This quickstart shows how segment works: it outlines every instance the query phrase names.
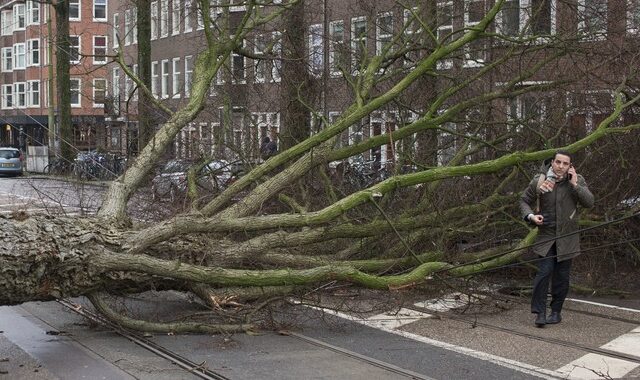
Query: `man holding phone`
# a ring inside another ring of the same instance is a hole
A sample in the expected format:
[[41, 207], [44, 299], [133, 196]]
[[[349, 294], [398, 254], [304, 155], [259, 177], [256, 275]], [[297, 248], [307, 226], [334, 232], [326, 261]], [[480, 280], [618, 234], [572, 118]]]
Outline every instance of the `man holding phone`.
[[[533, 250], [539, 257], [538, 264], [538, 272], [534, 281], [531, 308], [532, 313], [536, 314], [535, 324], [538, 328], [547, 325], [561, 322], [561, 310], [569, 289], [571, 260], [580, 253], [578, 217], [577, 205], [587, 208], [593, 207], [594, 197], [588, 188], [585, 179], [577, 173], [573, 166], [571, 153], [564, 151], [556, 151], [550, 163], [543, 164], [541, 173], [535, 176], [521, 196], [520, 207], [525, 220], [537, 226], [539, 230]], [[550, 281], [552, 298], [550, 305], [552, 314], [546, 317], [547, 297]]]

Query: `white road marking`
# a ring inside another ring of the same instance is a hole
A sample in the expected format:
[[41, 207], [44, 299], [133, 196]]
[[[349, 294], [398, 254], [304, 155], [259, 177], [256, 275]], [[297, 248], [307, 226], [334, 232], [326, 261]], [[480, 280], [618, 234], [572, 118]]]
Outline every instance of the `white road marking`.
[[389, 312], [380, 314], [367, 318], [366, 321], [376, 328], [383, 328], [395, 329], [402, 326], [419, 320], [425, 318], [432, 318], [433, 315], [405, 308], [402, 308], [396, 312]]
[[334, 310], [308, 305], [304, 305], [307, 307], [340, 317], [340, 318], [370, 327], [376, 328], [383, 331], [427, 344], [437, 347], [483, 360], [517, 371], [545, 379], [557, 379], [563, 377], [560, 373], [531, 365], [513, 360], [490, 354], [432, 339], [416, 334], [411, 333], [380, 325], [377, 320], [371, 321], [367, 319], [356, 318], [348, 314]]
[[472, 295], [456, 292], [443, 297], [416, 303], [413, 305], [438, 312], [444, 312], [449, 310], [466, 306], [485, 298], [485, 296], [472, 294]]
[[618, 310], [633, 312], [640, 313], [640, 310], [631, 308], [621, 307], [613, 305], [601, 303], [578, 299], [568, 298], [565, 300], [581, 303], [604, 307], [611, 308]]
[[[620, 378], [640, 366], [638, 363], [628, 361], [597, 354], [590, 353], [579, 358], [557, 370], [565, 375], [567, 379], [589, 379], [614, 378]], [[602, 346], [601, 348], [630, 355], [640, 356], [640, 326], [628, 333], [621, 336]]]

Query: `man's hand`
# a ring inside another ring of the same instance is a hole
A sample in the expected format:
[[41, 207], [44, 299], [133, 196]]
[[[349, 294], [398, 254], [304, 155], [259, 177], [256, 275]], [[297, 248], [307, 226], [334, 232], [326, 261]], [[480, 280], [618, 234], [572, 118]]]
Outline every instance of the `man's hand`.
[[530, 215], [529, 220], [533, 223], [539, 226], [540, 226], [543, 224], [544, 218], [543, 216], [538, 214], [539, 215]]
[[573, 187], [576, 187], [577, 186], [577, 182], [578, 180], [576, 171], [574, 167], [572, 166], [568, 169], [567, 174], [568, 172], [569, 181]]

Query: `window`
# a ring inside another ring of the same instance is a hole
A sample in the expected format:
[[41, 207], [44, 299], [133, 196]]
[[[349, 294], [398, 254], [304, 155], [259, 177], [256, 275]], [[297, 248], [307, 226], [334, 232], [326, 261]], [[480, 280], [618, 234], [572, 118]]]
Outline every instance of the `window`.
[[137, 30], [137, 8], [133, 8], [132, 11], [131, 28], [130, 26], [132, 37], [132, 41], [135, 45], [138, 41]]
[[24, 30], [26, 26], [25, 5], [23, 4], [17, 4], [13, 6], [13, 30]]
[[1, 35], [11, 35], [13, 31], [13, 20], [12, 11], [10, 10], [5, 10], [0, 13], [0, 19]]
[[3, 109], [8, 109], [13, 107], [13, 86], [10, 84], [6, 85], [2, 85], [2, 100], [1, 104]]
[[180, 13], [181, 7], [180, 0], [173, 0], [172, 3], [172, 35], [176, 35], [180, 33], [180, 23], [181, 17]]
[[111, 88], [113, 107], [114, 113], [118, 114], [120, 107], [120, 69], [116, 67], [112, 71], [112, 79]]
[[69, 20], [72, 21], [79, 21], [81, 17], [80, 4], [80, 0], [69, 0]]
[[376, 54], [379, 55], [383, 54], [385, 50], [389, 48], [393, 38], [393, 16], [391, 12], [379, 13], [377, 18], [376, 33]]
[[[464, 50], [465, 59], [464, 64], [467, 67], [475, 67], [482, 66], [485, 61], [485, 55], [484, 40], [481, 38], [465, 45]], [[464, 24], [465, 28], [469, 28], [478, 24], [485, 15], [485, 4], [484, 0], [465, 0], [464, 19]]]
[[196, 22], [196, 28], [197, 30], [201, 30], [204, 29], [204, 25], [203, 14], [205, 14], [205, 12], [200, 8], [200, 4], [198, 1], [197, 5], [198, 4], [196, 11], [196, 17], [197, 15]]
[[70, 81], [70, 102], [72, 107], [80, 107], [81, 105], [81, 82], [79, 78], [71, 78]]
[[107, 0], [92, 0], [94, 1], [93, 6], [93, 17], [94, 21], [107, 21]]
[[520, 26], [522, 25], [520, 17], [520, 0], [505, 0], [499, 13], [497, 16], [497, 31], [502, 34], [509, 36], [517, 36], [520, 32]]
[[168, 18], [169, 12], [169, 7], [168, 0], [160, 0], [160, 31], [159, 33], [161, 38], [163, 37], [167, 37], [169, 33], [169, 22]]
[[124, 89], [125, 101], [127, 101], [132, 98], [132, 93], [134, 89], [132, 79], [128, 75], [124, 75]]
[[158, 63], [157, 61], [153, 61], [151, 65], [151, 92], [153, 96], [157, 98], [158, 96]]
[[[231, 66], [232, 79], [234, 83], [245, 83], [246, 79], [246, 66], [245, 57], [237, 53], [233, 52], [231, 58], [231, 62], [232, 68]], [[244, 39], [242, 42], [244, 49]], [[218, 71], [221, 72], [222, 70]]]
[[107, 62], [107, 56], [106, 58], [107, 50], [107, 36], [94, 36], [94, 49], [93, 56], [94, 54], [93, 63], [96, 64], [103, 64]]
[[273, 46], [273, 50], [275, 57], [272, 62], [272, 66], [271, 70], [272, 80], [274, 82], [280, 82], [281, 78], [282, 61], [281, 60], [282, 53], [281, 32], [272, 32], [273, 43], [272, 41]]
[[40, 39], [31, 39], [27, 41], [27, 66], [39, 66], [41, 62], [40, 61]]
[[[138, 93], [137, 88], [133, 87], [133, 83], [131, 84], [132, 86], [131, 91], [133, 91], [133, 98], [132, 98], [135, 102], [138, 98]], [[134, 64], [133, 67], [133, 71], [136, 76], [138, 75], [138, 64]], [[131, 92], [127, 93], [130, 94], [130, 93]]]
[[309, 27], [309, 37], [308, 42], [309, 58], [309, 62], [311, 74], [317, 77], [322, 76], [324, 68], [324, 54], [323, 31], [323, 24], [314, 24]]
[[101, 78], [93, 79], [93, 107], [98, 108], [102, 108], [104, 107], [106, 91], [107, 84], [106, 79]]
[[[254, 81], [257, 83], [262, 83], [266, 82], [266, 77], [267, 63], [264, 58], [259, 58], [255, 60], [254, 67]], [[267, 42], [264, 34], [260, 34], [255, 37], [254, 53], [258, 56], [264, 56], [267, 46]]]
[[[132, 15], [132, 11], [132, 9], [125, 10], [125, 18], [124, 22], [125, 22], [124, 28], [125, 38], [125, 46], [131, 45], [133, 41], [133, 34], [131, 28]], [[152, 28], [152, 32], [153, 34], [153, 30]], [[153, 21], [153, 16], [152, 19]]]
[[36, 1], [30, 0], [26, 1], [27, 11], [27, 24], [30, 25], [38, 25], [40, 22], [40, 3]]
[[344, 40], [344, 20], [332, 21], [329, 26], [330, 38], [329, 64], [330, 68], [330, 73], [335, 76], [341, 74], [341, 72], [347, 68], [346, 50]]
[[27, 102], [26, 83], [24, 82], [16, 82], [18, 83], [14, 83], [14, 106], [17, 108], [24, 108], [27, 106]]
[[360, 67], [365, 63], [367, 52], [367, 31], [366, 18], [364, 17], [351, 18], [351, 40], [352, 62], [352, 68], [354, 72], [358, 72], [364, 67]]
[[25, 43], [18, 43], [13, 45], [13, 68], [14, 70], [19, 69], [24, 69], [26, 66], [26, 62]]
[[[556, 0], [521, 0], [521, 7], [526, 4], [524, 7], [526, 11], [526, 17], [531, 19], [530, 26], [531, 30], [531, 34], [538, 35], [549, 35], [555, 33], [556, 25], [555, 19], [556, 17]], [[521, 25], [525, 23], [524, 16]]]
[[183, 18], [184, 28], [184, 33], [187, 33], [192, 31], [191, 21], [192, 9], [192, 1], [190, 0], [184, 0], [184, 14]]
[[42, 88], [43, 88], [42, 95], [43, 100], [42, 102], [44, 107], [48, 107], [51, 105], [49, 101], [48, 90], [49, 92], [49, 80], [44, 78]]
[[80, 61], [80, 57], [81, 45], [80, 36], [69, 36], [69, 41], [70, 45], [69, 50], [69, 57], [70, 63], [74, 64], [78, 64]]
[[185, 62], [185, 70], [184, 89], [185, 97], [189, 97], [191, 93], [192, 69], [193, 71], [192, 64], [192, 56], [185, 56], [184, 60]]
[[578, 3], [579, 30], [578, 32], [586, 36], [586, 38], [593, 39], [603, 38], [607, 32], [607, 18], [608, 16], [607, 3], [600, 0], [579, 0]]
[[176, 58], [173, 58], [172, 63], [172, 90], [173, 98], [180, 98], [180, 91], [182, 86], [181, 83], [182, 75], [181, 77], [180, 61], [180, 57]]
[[442, 124], [437, 136], [437, 166], [445, 166], [452, 160], [460, 147], [458, 142], [457, 133], [457, 125], [454, 123], [449, 121]]
[[[437, 11], [437, 40], [439, 44], [446, 44], [451, 42], [451, 38], [453, 31], [453, 1], [446, 1], [438, 4]], [[437, 65], [438, 69], [448, 69], [452, 67], [453, 63], [451, 59], [445, 59], [438, 62]]]
[[161, 94], [162, 98], [168, 98], [169, 78], [169, 60], [162, 60], [161, 63]]
[[117, 13], [113, 14], [113, 24], [112, 35], [113, 47], [118, 49], [119, 45], [119, 15], [120, 14]]
[[636, 34], [640, 32], [640, 0], [632, 0], [627, 2], [627, 32], [632, 34]]
[[158, 38], [158, 2], [154, 0], [151, 4], [151, 21], [150, 19], [151, 25], [151, 40], [154, 40]]
[[28, 101], [27, 107], [40, 107], [40, 82], [37, 80], [32, 80], [27, 82], [28, 88], [28, 96], [27, 103]]
[[24, 4], [17, 4], [13, 6], [13, 30], [24, 30], [27, 24], [27, 20], [25, 14], [25, 9]]
[[2, 62], [1, 69], [2, 72], [11, 72], [13, 69], [13, 61], [12, 56], [13, 48], [11, 47], [1, 48], [1, 58]]

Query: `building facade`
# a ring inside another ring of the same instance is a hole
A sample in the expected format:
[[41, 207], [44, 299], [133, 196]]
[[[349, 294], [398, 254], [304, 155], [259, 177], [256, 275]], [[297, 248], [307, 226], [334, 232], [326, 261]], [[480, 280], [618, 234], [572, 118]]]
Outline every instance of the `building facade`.
[[[27, 145], [49, 145], [49, 129], [53, 128], [57, 132], [57, 125], [50, 126], [48, 120], [50, 109], [57, 116], [56, 94], [55, 37], [50, 38], [50, 33], [55, 34], [55, 12], [50, 5], [36, 1], [13, 1], [1, 0], [0, 5], [0, 41], [1, 57], [0, 80], [0, 121], [2, 125], [0, 133], [0, 144], [20, 147], [24, 150]], [[105, 139], [104, 106], [107, 82], [108, 42], [107, 32], [111, 29], [107, 24], [108, 0], [73, 0], [69, 2], [71, 51], [63, 53], [68, 55], [71, 63], [71, 103], [73, 123], [73, 141], [69, 142], [79, 151], [94, 149]], [[53, 96], [48, 92], [51, 84]], [[48, 73], [51, 65], [53, 76]]]
[[[530, 93], [521, 91], [470, 107], [432, 131], [389, 143], [360, 155], [362, 159], [386, 163], [422, 161], [426, 165], [445, 165], [464, 144], [469, 145], [469, 157], [486, 155], [486, 149], [464, 137], [471, 133], [508, 150], [532, 141], [517, 136], [528, 131], [545, 131], [546, 136], [565, 129], [556, 140], [567, 143], [594, 128], [613, 108], [612, 90], [620, 80], [616, 73], [633, 76], [630, 64], [638, 50], [640, 5], [622, 0], [509, 0], [505, 4], [483, 37], [439, 60], [434, 71], [415, 82], [410, 91], [391, 105], [380, 108], [349, 128], [335, 143], [338, 149], [398, 130], [428, 112], [438, 116], [456, 102], [497, 91], [519, 75], [527, 78], [518, 82], [518, 88], [543, 88], [559, 80], [572, 83]], [[476, 25], [494, 4], [491, 0], [462, 0], [417, 2], [410, 6], [391, 1], [331, 1], [303, 3], [275, 22], [264, 24], [249, 33], [238, 50], [231, 54], [213, 82], [203, 112], [177, 136], [171, 155], [187, 159], [206, 157], [258, 160], [260, 143], [266, 136], [278, 141], [296, 127], [309, 135], [338, 119], [358, 95], [358, 80], [374, 57], [386, 57], [377, 72], [377, 83], [367, 96], [379, 95], [393, 86], [394, 81], [411, 72], [422, 58]], [[197, 3], [189, 0], [160, 0], [151, 2], [151, 93], [171, 109], [177, 109], [189, 102], [195, 60], [206, 44], [202, 17], [208, 17], [214, 27], [238, 24], [248, 8], [239, 0], [211, 2], [212, 8], [201, 12]], [[109, 96], [115, 99], [114, 114], [109, 119], [108, 148], [115, 149], [135, 130], [137, 90], [118, 66], [109, 68]], [[113, 27], [110, 48], [122, 50], [127, 65], [137, 71], [136, 8], [124, 0], [109, 8], [109, 19]], [[436, 109], [430, 110], [439, 95], [474, 75], [478, 76]], [[524, 71], [547, 59], [551, 65], [538, 68], [534, 75], [523, 76]], [[150, 111], [159, 126], [168, 118], [161, 111]], [[275, 1], [260, 12], [267, 14], [281, 4]], [[572, 48], [576, 53], [558, 52]]]

